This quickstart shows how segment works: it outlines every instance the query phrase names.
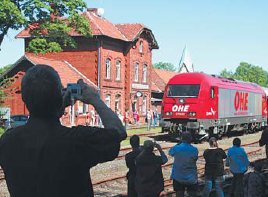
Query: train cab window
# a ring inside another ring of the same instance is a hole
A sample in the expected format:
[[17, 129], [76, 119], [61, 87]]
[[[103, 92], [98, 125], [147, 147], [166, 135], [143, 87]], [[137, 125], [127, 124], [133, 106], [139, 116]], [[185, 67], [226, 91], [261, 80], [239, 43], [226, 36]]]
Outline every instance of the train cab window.
[[214, 98], [215, 96], [215, 88], [213, 87], [211, 87], [210, 92], [210, 98]]
[[200, 88], [200, 85], [198, 84], [171, 84], [173, 85], [169, 85], [167, 91], [167, 96], [170, 97], [198, 97]]

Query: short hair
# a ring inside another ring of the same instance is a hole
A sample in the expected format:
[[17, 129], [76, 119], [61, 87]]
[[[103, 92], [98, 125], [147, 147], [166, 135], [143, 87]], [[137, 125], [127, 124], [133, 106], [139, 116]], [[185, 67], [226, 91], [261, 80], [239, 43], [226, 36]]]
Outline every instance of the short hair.
[[217, 143], [217, 139], [215, 137], [211, 137], [209, 140], [209, 145], [212, 146], [213, 146], [216, 141]]
[[154, 148], [154, 142], [150, 140], [146, 140], [145, 142], [144, 140], [144, 144], [143, 147], [144, 151], [152, 152]]
[[61, 114], [63, 100], [62, 97], [62, 86], [60, 78], [57, 72], [51, 67], [47, 65], [43, 65], [39, 64], [32, 67], [32, 68], [28, 69], [22, 80], [21, 85], [22, 99], [26, 105], [31, 115], [39, 117], [51, 117], [55, 116], [59, 117]]
[[241, 143], [241, 139], [239, 138], [234, 138], [233, 143], [234, 146], [240, 147]]
[[139, 136], [135, 135], [134, 135], [130, 137], [130, 145], [134, 148], [136, 148], [140, 146], [140, 140]]
[[254, 166], [254, 170], [258, 172], [261, 172], [262, 170], [262, 166], [261, 162], [255, 161], [253, 165]]
[[182, 142], [189, 143], [193, 142], [192, 141], [192, 134], [188, 132], [183, 132], [181, 136], [181, 138]]

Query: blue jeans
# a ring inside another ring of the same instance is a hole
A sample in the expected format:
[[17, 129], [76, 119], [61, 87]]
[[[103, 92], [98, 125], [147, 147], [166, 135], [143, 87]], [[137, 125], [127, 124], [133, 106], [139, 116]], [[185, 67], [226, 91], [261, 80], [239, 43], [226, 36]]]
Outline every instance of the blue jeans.
[[213, 180], [214, 179], [205, 178], [205, 184], [202, 197], [209, 197], [210, 193], [212, 189], [212, 185], [214, 180], [215, 185], [216, 195], [218, 197], [224, 197], [224, 194], [222, 188], [223, 177], [222, 176], [218, 176], [220, 177], [217, 177]]

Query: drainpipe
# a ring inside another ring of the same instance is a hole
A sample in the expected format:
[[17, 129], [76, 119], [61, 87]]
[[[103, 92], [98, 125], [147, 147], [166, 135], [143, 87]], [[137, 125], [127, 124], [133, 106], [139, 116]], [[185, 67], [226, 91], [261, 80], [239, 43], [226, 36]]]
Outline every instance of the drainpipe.
[[[98, 54], [98, 69], [97, 67], [98, 71], [98, 75], [97, 80], [98, 92], [101, 99], [101, 86], [100, 82], [101, 72], [101, 44], [102, 44], [100, 39], [97, 40]], [[100, 128], [101, 127], [103, 127], [102, 122], [99, 116], [99, 120], [98, 120]]]
[[97, 84], [99, 93], [100, 95], [100, 87], [101, 89], [100, 84], [101, 69], [101, 41], [98, 39], [97, 45], [98, 49], [98, 69], [97, 67], [98, 71]]

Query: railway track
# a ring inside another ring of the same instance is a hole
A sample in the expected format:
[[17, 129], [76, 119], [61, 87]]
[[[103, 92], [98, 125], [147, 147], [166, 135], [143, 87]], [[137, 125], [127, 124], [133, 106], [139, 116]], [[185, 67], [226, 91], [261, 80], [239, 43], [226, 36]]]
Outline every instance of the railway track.
[[[100, 181], [93, 182], [93, 186], [94, 188], [98, 187], [102, 188], [106, 188], [120, 187], [115, 185], [122, 185], [122, 184], [126, 185], [126, 178], [125, 174], [120, 176], [116, 176], [107, 178]], [[245, 149], [249, 157], [250, 158], [251, 158], [263, 149], [258, 146], [258, 141], [253, 141], [255, 142], [247, 143], [242, 145]], [[203, 178], [205, 166], [205, 162], [203, 156], [199, 155], [197, 163], [198, 169], [198, 176], [201, 180]], [[173, 191], [172, 186], [172, 179], [168, 178], [164, 180], [165, 192], [166, 190], [168, 194], [172, 194]], [[168, 163], [162, 166], [163, 172], [163, 174], [170, 174], [173, 162], [168, 162]], [[125, 196], [127, 194], [120, 194], [121, 196]], [[169, 147], [165, 147], [165, 149], [171, 148]], [[225, 151], [229, 150], [226, 147]], [[259, 159], [259, 157], [256, 158]], [[253, 159], [250, 160], [253, 161]]]
[[[100, 187], [101, 188], [111, 188], [113, 192], [113, 187], [119, 187], [123, 185], [126, 185], [126, 173], [123, 174], [123, 175], [111, 177], [101, 180], [93, 182], [93, 186], [95, 189]], [[249, 157], [252, 161], [259, 158], [260, 157], [255, 157], [253, 156], [257, 154], [262, 150], [258, 145], [258, 141], [253, 142], [248, 143], [241, 145], [246, 148], [245, 149]], [[204, 159], [202, 155], [199, 155], [197, 164], [198, 166], [198, 175], [200, 179], [201, 179], [204, 173], [204, 163], [205, 165]], [[172, 186], [172, 182], [173, 181], [168, 178], [164, 180], [165, 192], [166, 190], [167, 194], [172, 194], [173, 192]], [[161, 167], [163, 167], [163, 174], [170, 174], [173, 162], [169, 162]], [[0, 181], [1, 181], [5, 180], [3, 171], [0, 167]], [[122, 148], [120, 151], [126, 152], [131, 150], [131, 148]], [[164, 150], [167, 149], [171, 148], [175, 144], [163, 147]], [[119, 158], [119, 159], [123, 158], [126, 154], [122, 154]], [[225, 151], [229, 150], [226, 147]], [[122, 191], [120, 193], [123, 191], [119, 189], [118, 191]], [[120, 194], [123, 196], [126, 194]]]

